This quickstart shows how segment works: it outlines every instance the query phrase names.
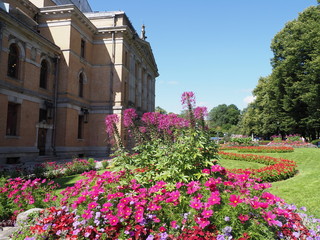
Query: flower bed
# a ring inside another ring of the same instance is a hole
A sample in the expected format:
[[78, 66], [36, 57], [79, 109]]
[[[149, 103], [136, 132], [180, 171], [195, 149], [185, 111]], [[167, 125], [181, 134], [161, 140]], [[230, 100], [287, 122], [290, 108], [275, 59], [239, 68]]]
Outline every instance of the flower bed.
[[188, 183], [177, 182], [173, 188], [168, 188], [167, 183], [162, 181], [156, 183], [147, 189], [134, 180], [126, 181], [127, 173], [123, 172], [105, 172], [100, 175], [93, 171], [82, 174], [87, 178], [77, 182], [73, 187], [69, 187], [62, 193], [64, 197], [60, 203], [61, 207], [51, 207], [42, 212], [38, 218], [32, 220], [33, 225], [22, 229], [14, 235], [14, 239], [131, 239], [223, 239], [278, 239], [282, 238], [293, 239], [298, 235], [303, 239], [308, 236], [315, 236], [320, 234], [306, 227], [301, 218], [294, 209], [288, 208], [283, 200], [265, 191], [271, 184], [260, 183], [250, 178], [248, 174], [227, 174], [224, 168], [217, 164], [208, 169], [203, 170], [204, 181], [192, 181]]
[[260, 178], [266, 182], [271, 182], [283, 180], [294, 176], [297, 172], [297, 165], [294, 161], [285, 159], [259, 155], [231, 153], [220, 151], [219, 154], [222, 158], [227, 159], [254, 162], [263, 164], [268, 166], [257, 169], [250, 169], [252, 168], [244, 169], [227, 169], [230, 171], [236, 173], [244, 173], [249, 172], [254, 177]]
[[85, 171], [94, 170], [95, 168], [95, 162], [93, 158], [87, 159], [80, 159], [76, 158], [69, 162], [62, 163], [52, 162], [47, 162], [35, 165], [36, 166], [25, 168], [26, 167], [7, 168], [3, 168], [5, 167], [0, 168], [0, 177], [11, 178], [19, 177], [28, 178], [47, 178], [51, 179], [67, 175], [71, 175], [81, 173]]
[[219, 149], [221, 150], [237, 150], [238, 152], [255, 153], [280, 153], [293, 152], [294, 150], [294, 148], [293, 147], [283, 146], [278, 146], [280, 147], [274, 146], [224, 146]]

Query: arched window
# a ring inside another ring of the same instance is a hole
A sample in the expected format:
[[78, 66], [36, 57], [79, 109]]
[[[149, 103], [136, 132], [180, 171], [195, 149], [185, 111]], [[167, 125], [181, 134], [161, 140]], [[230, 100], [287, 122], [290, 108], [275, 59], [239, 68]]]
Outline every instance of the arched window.
[[40, 87], [46, 89], [47, 87], [48, 71], [48, 64], [46, 60], [42, 60], [41, 64], [40, 77]]
[[84, 77], [82, 71], [79, 75], [79, 97], [83, 97], [84, 83]]
[[19, 53], [18, 46], [15, 44], [11, 44], [9, 49], [8, 64], [7, 75], [10, 77], [14, 78], [18, 78], [19, 60]]

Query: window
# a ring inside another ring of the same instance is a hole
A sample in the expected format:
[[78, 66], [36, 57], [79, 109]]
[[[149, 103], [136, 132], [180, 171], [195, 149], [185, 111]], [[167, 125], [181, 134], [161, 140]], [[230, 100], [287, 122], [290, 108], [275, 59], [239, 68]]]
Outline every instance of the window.
[[78, 118], [78, 139], [83, 139], [83, 135], [84, 123], [84, 117], [83, 115], [79, 115]]
[[10, 77], [14, 78], [18, 78], [19, 59], [19, 52], [18, 48], [16, 44], [11, 44], [9, 49], [8, 64], [7, 75]]
[[40, 87], [46, 89], [47, 87], [48, 70], [48, 65], [46, 60], [44, 60], [41, 62], [40, 79]]
[[126, 67], [129, 67], [129, 61], [128, 56], [128, 52], [125, 51], [124, 64]]
[[85, 58], [85, 40], [81, 39], [81, 43], [80, 56], [83, 58]]
[[18, 121], [19, 115], [20, 105], [15, 103], [9, 102], [8, 105], [7, 118], [6, 135], [11, 136], [17, 136], [18, 134]]
[[79, 97], [83, 97], [84, 85], [84, 78], [83, 73], [80, 73], [79, 78], [79, 95], [78, 93]]
[[39, 122], [44, 122], [42, 121], [47, 122], [48, 118], [48, 116], [47, 118], [48, 113], [46, 109], [39, 109]]

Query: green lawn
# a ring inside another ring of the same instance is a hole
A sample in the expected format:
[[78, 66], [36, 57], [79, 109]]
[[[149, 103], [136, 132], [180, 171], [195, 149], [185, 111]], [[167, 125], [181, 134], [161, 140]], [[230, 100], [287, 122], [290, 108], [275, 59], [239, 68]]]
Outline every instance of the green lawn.
[[[284, 199], [287, 203], [291, 204], [295, 204], [299, 208], [303, 206], [307, 208], [308, 215], [312, 215], [320, 219], [320, 149], [316, 148], [297, 148], [294, 152], [290, 153], [261, 153], [261, 155], [265, 155], [287, 159], [294, 160], [298, 164], [298, 168], [299, 172], [295, 177], [282, 181], [272, 183], [272, 187], [270, 190], [270, 192]], [[238, 165], [230, 166], [230, 164], [226, 165], [222, 162], [222, 166], [223, 165], [228, 168], [238, 168]], [[245, 167], [249, 167], [247, 166], [252, 163], [246, 163]]]
[[255, 163], [244, 161], [233, 160], [225, 159], [220, 159], [219, 162], [220, 165], [228, 169], [244, 169], [248, 168], [257, 169], [265, 166], [265, 165], [257, 163]]

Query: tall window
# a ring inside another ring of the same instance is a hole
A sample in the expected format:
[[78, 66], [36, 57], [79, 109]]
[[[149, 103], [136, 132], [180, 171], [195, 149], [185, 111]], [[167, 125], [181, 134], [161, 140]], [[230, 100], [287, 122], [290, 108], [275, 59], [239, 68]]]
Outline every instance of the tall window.
[[20, 105], [15, 103], [9, 102], [8, 105], [7, 118], [6, 135], [13, 136], [17, 136], [18, 134], [18, 119], [19, 115]]
[[44, 60], [41, 62], [40, 79], [40, 87], [46, 89], [47, 87], [48, 70], [48, 65], [46, 60]]
[[84, 117], [83, 115], [79, 115], [78, 118], [78, 139], [83, 139], [83, 135], [84, 123]]
[[85, 40], [81, 39], [81, 45], [80, 56], [83, 58], [85, 58]]
[[10, 77], [14, 78], [18, 78], [19, 59], [19, 52], [18, 48], [16, 44], [11, 44], [9, 49], [8, 64], [7, 75]]
[[78, 93], [79, 97], [83, 97], [84, 83], [84, 78], [83, 73], [80, 73], [79, 78], [79, 95]]
[[48, 119], [47, 114], [48, 114], [46, 109], [41, 109], [40, 107], [39, 112], [39, 122], [45, 121], [46, 123]]

